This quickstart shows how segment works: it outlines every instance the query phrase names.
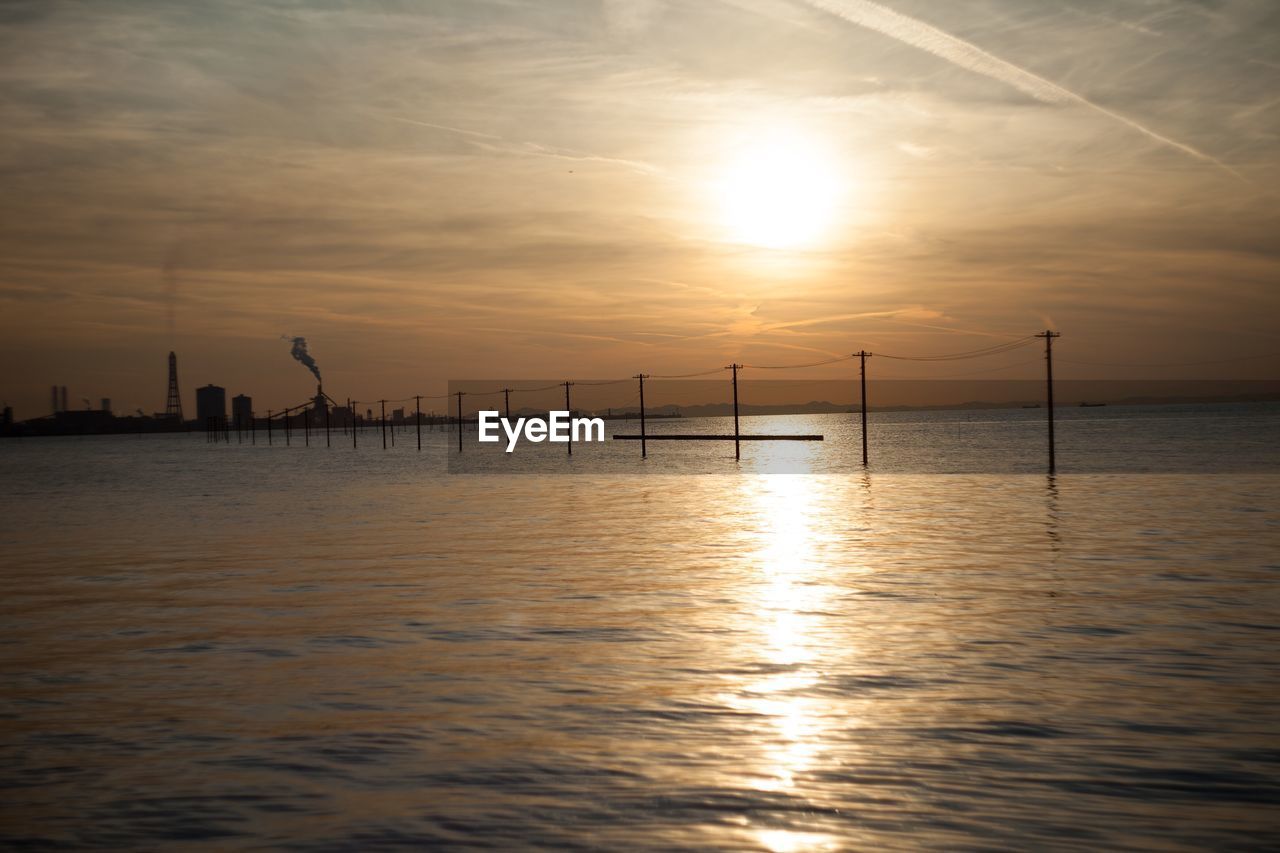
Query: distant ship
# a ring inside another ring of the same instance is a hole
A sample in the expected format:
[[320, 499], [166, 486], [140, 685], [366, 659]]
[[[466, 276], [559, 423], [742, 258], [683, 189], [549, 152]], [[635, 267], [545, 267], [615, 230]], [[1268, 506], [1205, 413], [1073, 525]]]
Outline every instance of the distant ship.
[[1082, 407], [1101, 407], [1108, 405], [1104, 402], [1086, 402], [1082, 401], [1079, 405]]

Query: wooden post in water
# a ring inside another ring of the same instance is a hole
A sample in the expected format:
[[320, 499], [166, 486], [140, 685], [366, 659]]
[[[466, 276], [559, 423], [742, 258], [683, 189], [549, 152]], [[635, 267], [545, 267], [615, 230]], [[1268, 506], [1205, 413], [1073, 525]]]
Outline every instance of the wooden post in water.
[[1044, 338], [1045, 342], [1046, 376], [1049, 473], [1055, 473], [1056, 463], [1055, 454], [1054, 419], [1053, 380], [1052, 373], [1052, 340], [1061, 334], [1048, 329], [1034, 336]]
[[268, 441], [269, 445], [273, 445], [272, 432], [272, 410], [268, 410], [268, 413], [266, 421]]
[[740, 459], [740, 443], [738, 391], [737, 380], [737, 371], [744, 366], [734, 363], [724, 369], [732, 369], [733, 398], [734, 418], [734, 428], [735, 460]]
[[291, 417], [290, 419], [291, 409], [287, 409], [283, 411], [284, 419], [286, 442], [286, 446], [291, 446]]
[[309, 430], [311, 410], [306, 407], [303, 407], [302, 412], [303, 418], [305, 447], [309, 447]]
[[348, 412], [351, 423], [351, 433], [353, 444], [353, 449], [358, 449], [358, 438], [357, 419], [355, 407], [359, 401], [353, 401], [348, 397]]
[[644, 380], [648, 375], [641, 373], [636, 375], [639, 382], [640, 429], [641, 437], [642, 459], [647, 458], [646, 441], [645, 410], [643, 389], [644, 387]]
[[330, 406], [326, 404], [325, 409], [325, 428], [326, 448], [331, 448], [330, 427]]
[[380, 400], [381, 411], [380, 420], [383, 450], [387, 449], [387, 429], [385, 407], [385, 400]]
[[421, 423], [422, 417], [420, 405], [421, 395], [415, 395], [415, 420], [416, 430], [417, 450], [421, 451]]
[[[572, 421], [572, 413], [570, 401], [570, 388], [574, 383], [566, 380], [563, 384], [565, 388], [565, 402], [566, 410], [569, 414], [570, 421]], [[569, 439], [566, 443], [568, 451], [568, 455], [572, 456], [572, 431], [571, 429]]]
[[462, 407], [462, 398], [466, 393], [462, 391], [456, 392], [457, 402], [458, 443], [458, 449], [460, 453], [463, 451], [463, 430]]
[[861, 412], [861, 428], [862, 462], [865, 467], [868, 463], [867, 403], [866, 376], [866, 358], [872, 355], [864, 350], [856, 353], [860, 359]]
[[250, 426], [251, 444], [256, 446], [256, 417], [251, 411], [249, 420]]

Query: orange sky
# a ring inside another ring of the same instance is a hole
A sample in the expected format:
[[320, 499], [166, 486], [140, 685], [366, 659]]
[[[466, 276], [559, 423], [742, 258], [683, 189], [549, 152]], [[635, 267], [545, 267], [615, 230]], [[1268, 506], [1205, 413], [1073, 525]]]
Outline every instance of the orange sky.
[[[917, 0], [748, 0], [507, 3], [461, 0], [435, 3], [12, 3], [0, 10], [0, 155], [5, 177], [0, 203], [0, 393], [24, 418], [47, 411], [49, 384], [67, 384], [73, 406], [108, 395], [120, 412], [163, 410], [167, 351], [177, 349], [186, 407], [207, 381], [252, 395], [259, 410], [299, 401], [314, 384], [280, 335], [305, 335], [335, 398], [441, 393], [448, 378], [547, 376], [582, 378], [685, 372], [726, 364], [807, 362], [860, 349], [921, 355], [965, 350], [1056, 326], [1064, 377], [1276, 377], [1280, 358], [1169, 368], [1072, 364], [1200, 361], [1278, 352], [1280, 9], [1270, 0], [940, 3]], [[1000, 377], [1040, 375], [1026, 349], [972, 368], [1011, 366]], [[934, 364], [878, 363], [882, 376], [924, 377], [941, 373]]]

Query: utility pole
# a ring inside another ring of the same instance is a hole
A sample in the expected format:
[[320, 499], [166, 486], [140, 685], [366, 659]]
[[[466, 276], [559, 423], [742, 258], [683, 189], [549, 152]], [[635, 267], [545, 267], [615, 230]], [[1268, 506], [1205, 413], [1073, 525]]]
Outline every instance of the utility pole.
[[[565, 388], [565, 406], [571, 421], [572, 419], [572, 413], [570, 401], [570, 388], [574, 383], [566, 380], [563, 384]], [[572, 456], [572, 430], [569, 436], [569, 441], [566, 442], [569, 456]]]
[[724, 369], [732, 370], [734, 422], [735, 460], [740, 459], [739, 418], [737, 371], [744, 366], [734, 363]]
[[462, 398], [466, 392], [456, 391], [457, 403], [458, 439], [458, 449], [460, 453], [463, 451], [463, 439], [462, 430], [463, 426], [462, 411]]
[[1059, 337], [1061, 334], [1048, 329], [1034, 336], [1045, 339], [1047, 406], [1048, 445], [1049, 457], [1049, 474], [1055, 473], [1054, 407], [1052, 365], [1052, 342], [1054, 338]]
[[509, 420], [510, 418], [510, 412], [509, 395], [513, 389], [507, 388], [502, 389], [504, 396], [504, 417]]
[[642, 458], [647, 458], [646, 443], [645, 410], [644, 399], [644, 380], [648, 375], [641, 373], [635, 376], [639, 381], [640, 430], [641, 436]]
[[867, 403], [866, 374], [866, 359], [873, 354], [864, 350], [856, 353], [860, 360], [861, 411], [861, 428], [862, 462], [865, 467], [868, 463]]

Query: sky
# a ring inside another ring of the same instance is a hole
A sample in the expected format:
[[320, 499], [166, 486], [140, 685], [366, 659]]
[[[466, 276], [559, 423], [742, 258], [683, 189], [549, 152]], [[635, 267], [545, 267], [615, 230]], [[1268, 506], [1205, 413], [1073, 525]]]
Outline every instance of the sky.
[[[258, 411], [303, 401], [315, 383], [282, 336], [305, 336], [332, 396], [364, 399], [442, 393], [449, 379], [677, 374], [738, 362], [778, 365], [819, 361], [860, 349], [917, 356], [971, 350], [1055, 327], [1055, 372], [1066, 378], [1277, 378], [1280, 346], [1280, 5], [1271, 0], [966, 0], [696, 0], [465, 0], [430, 2], [38, 2], [0, 4], [0, 394], [21, 419], [46, 413], [50, 384], [67, 385], [72, 406], [109, 396], [118, 412], [164, 410], [168, 350], [177, 350], [185, 408], [206, 382], [253, 396]], [[961, 364], [1012, 379], [1040, 375], [1034, 349]], [[880, 378], [941, 375], [937, 363], [872, 360]], [[832, 377], [853, 369], [845, 362], [800, 375]]]

